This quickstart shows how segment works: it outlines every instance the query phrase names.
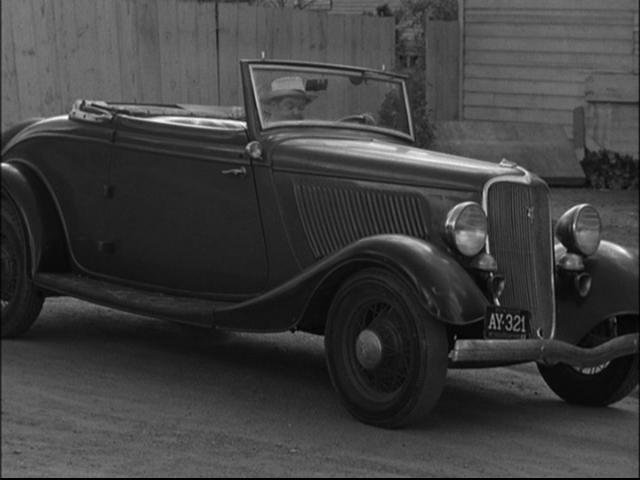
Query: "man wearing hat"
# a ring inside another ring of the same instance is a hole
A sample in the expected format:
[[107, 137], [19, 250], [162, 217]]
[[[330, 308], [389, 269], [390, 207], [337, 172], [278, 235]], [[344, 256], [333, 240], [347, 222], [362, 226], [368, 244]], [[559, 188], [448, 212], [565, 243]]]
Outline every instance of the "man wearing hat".
[[307, 104], [315, 98], [306, 92], [304, 82], [301, 77], [293, 76], [288, 77], [281, 77], [272, 81], [267, 91], [261, 95], [261, 101], [263, 105], [263, 110], [266, 114], [267, 120], [269, 122], [300, 120], [304, 119], [304, 110]]

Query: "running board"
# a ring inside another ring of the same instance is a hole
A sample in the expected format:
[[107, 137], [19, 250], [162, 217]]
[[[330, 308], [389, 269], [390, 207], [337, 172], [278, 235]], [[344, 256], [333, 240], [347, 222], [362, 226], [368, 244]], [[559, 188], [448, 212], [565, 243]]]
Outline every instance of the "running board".
[[219, 309], [233, 305], [234, 303], [213, 301], [189, 297], [174, 296], [157, 292], [151, 292], [121, 285], [110, 282], [69, 274], [38, 273], [34, 278], [34, 283], [40, 288], [123, 311], [173, 321], [206, 327], [212, 327], [214, 320], [214, 312]]

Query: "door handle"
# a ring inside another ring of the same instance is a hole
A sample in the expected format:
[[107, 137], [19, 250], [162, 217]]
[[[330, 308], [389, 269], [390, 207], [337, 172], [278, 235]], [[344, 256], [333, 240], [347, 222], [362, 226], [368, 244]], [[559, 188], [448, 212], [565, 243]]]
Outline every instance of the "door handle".
[[247, 171], [245, 167], [243, 165], [243, 167], [232, 169], [224, 170], [221, 172], [223, 175], [244, 176], [246, 175]]

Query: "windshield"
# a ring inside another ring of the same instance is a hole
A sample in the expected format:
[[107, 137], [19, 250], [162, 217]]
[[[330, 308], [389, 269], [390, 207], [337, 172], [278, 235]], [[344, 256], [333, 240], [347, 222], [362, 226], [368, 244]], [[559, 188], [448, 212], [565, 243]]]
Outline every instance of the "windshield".
[[333, 67], [328, 68], [288, 66], [268, 64], [255, 64], [250, 67], [252, 85], [254, 90], [260, 123], [262, 129], [283, 125], [298, 124], [341, 126], [354, 126], [361, 128], [375, 129], [411, 137], [413, 135], [404, 83], [400, 77], [379, 72]]

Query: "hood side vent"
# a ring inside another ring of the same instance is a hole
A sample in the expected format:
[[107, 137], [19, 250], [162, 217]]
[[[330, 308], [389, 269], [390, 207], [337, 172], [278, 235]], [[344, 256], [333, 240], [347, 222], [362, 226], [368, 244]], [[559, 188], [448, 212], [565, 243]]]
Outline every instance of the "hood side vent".
[[417, 195], [389, 192], [371, 189], [349, 188], [304, 184], [295, 185], [295, 197], [303, 228], [313, 254], [317, 258], [321, 258], [362, 238], [379, 234], [401, 234], [426, 239], [428, 235], [421, 198]]

